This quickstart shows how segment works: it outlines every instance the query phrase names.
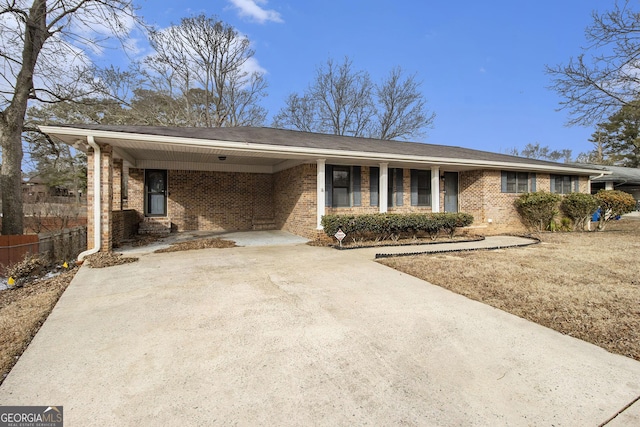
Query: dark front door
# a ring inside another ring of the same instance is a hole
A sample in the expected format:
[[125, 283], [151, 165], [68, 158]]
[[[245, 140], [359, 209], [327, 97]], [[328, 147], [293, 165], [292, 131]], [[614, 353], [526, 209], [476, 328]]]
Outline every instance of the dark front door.
[[167, 170], [145, 170], [145, 183], [146, 201], [145, 212], [146, 216], [166, 216], [167, 176]]
[[444, 188], [445, 192], [444, 199], [444, 204], [445, 212], [458, 212], [458, 182], [459, 176], [458, 172], [444, 172]]

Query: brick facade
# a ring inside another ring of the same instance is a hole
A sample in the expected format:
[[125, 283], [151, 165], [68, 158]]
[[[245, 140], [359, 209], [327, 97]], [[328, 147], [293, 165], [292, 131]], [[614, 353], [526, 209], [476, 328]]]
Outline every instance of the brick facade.
[[119, 246], [123, 241], [133, 239], [138, 232], [138, 225], [141, 219], [136, 211], [132, 210], [114, 210], [112, 213], [112, 242], [114, 247]]
[[[167, 177], [168, 194], [167, 215], [176, 231], [200, 230], [215, 231], [228, 230], [233, 231], [252, 230], [256, 221], [272, 220], [274, 216], [273, 189], [273, 176], [269, 174], [239, 173], [175, 170], [169, 170]], [[128, 207], [137, 211], [140, 217], [144, 217], [144, 170], [130, 168], [128, 186]]]
[[319, 234], [316, 228], [316, 217], [317, 213], [316, 204], [316, 182], [317, 166], [313, 164], [305, 164], [276, 173], [274, 177], [274, 184], [275, 220], [276, 228], [309, 238], [313, 238]]
[[[316, 204], [317, 164], [311, 163], [297, 166], [272, 174], [261, 173], [167, 170], [167, 219], [176, 231], [199, 230], [224, 231], [244, 231], [258, 229], [279, 229], [314, 239], [323, 233], [316, 228], [317, 214]], [[519, 195], [501, 192], [501, 170], [475, 170], [459, 172], [459, 211], [472, 214], [475, 220], [473, 225], [485, 234], [504, 232], [522, 232], [524, 228], [514, 207], [514, 201]], [[112, 161], [110, 148], [104, 147], [102, 168], [103, 210], [103, 250], [109, 250], [113, 242], [117, 243], [128, 236], [135, 227], [134, 222], [144, 220], [145, 174], [144, 169], [130, 168], [128, 172], [128, 206], [131, 211], [126, 216], [111, 212], [111, 207], [122, 207], [122, 161]], [[371, 206], [370, 182], [370, 167], [361, 166], [361, 206], [345, 207], [325, 207], [325, 214], [372, 213], [379, 212], [379, 206]], [[388, 213], [432, 212], [431, 206], [411, 206], [411, 169], [403, 168], [403, 206], [388, 206]], [[550, 191], [550, 179], [549, 174], [536, 174], [537, 191]], [[93, 203], [92, 168], [88, 167], [88, 206]], [[440, 211], [444, 210], [444, 183], [440, 179]], [[88, 239], [92, 244], [93, 216], [89, 211]], [[588, 178], [580, 177], [580, 192], [588, 192]], [[93, 154], [89, 152], [90, 166]]]

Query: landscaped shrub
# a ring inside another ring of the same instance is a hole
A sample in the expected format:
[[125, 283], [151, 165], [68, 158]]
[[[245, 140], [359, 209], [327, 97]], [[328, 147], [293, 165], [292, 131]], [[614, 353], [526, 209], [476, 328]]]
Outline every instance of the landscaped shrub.
[[434, 239], [440, 231], [444, 231], [452, 238], [458, 228], [473, 224], [473, 216], [465, 213], [428, 213], [424, 214], [372, 214], [350, 215], [326, 215], [322, 217], [322, 225], [327, 236], [334, 236], [339, 229], [352, 238], [358, 237], [362, 238], [369, 237], [375, 239], [386, 239], [390, 238], [396, 240], [403, 235], [408, 237], [415, 236], [420, 233], [425, 233]]
[[584, 230], [585, 226], [589, 223], [593, 214], [597, 210], [599, 203], [595, 197], [590, 194], [580, 193], [570, 193], [563, 198], [560, 204], [560, 208], [565, 216], [573, 221], [574, 229]]
[[621, 215], [634, 211], [636, 204], [635, 200], [631, 194], [622, 191], [612, 190], [600, 190], [595, 196], [600, 208], [600, 216], [598, 222], [598, 230], [603, 230], [608, 222], [615, 219]]
[[532, 229], [543, 231], [547, 229], [552, 229], [555, 225], [554, 219], [558, 212], [558, 204], [561, 200], [561, 196], [555, 193], [539, 192], [521, 194], [515, 201], [515, 205], [518, 212], [521, 216], [526, 226]]

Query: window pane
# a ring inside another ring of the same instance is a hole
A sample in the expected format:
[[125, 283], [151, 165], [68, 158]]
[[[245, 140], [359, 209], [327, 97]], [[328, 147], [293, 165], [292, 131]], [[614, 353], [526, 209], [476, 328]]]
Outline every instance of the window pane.
[[567, 175], [563, 177], [563, 187], [562, 192], [563, 194], [567, 194], [571, 192], [571, 177]]
[[418, 193], [418, 206], [429, 206], [430, 204], [430, 195], [426, 192], [423, 191]]
[[349, 192], [347, 188], [338, 187], [334, 187], [333, 192], [333, 202], [334, 206], [339, 207], [350, 207]]
[[333, 174], [333, 185], [337, 187], [349, 187], [349, 173], [348, 169], [338, 168], [334, 167]]
[[528, 182], [525, 180], [523, 181], [519, 179], [517, 185], [517, 192], [520, 193], [524, 193], [528, 192]]
[[431, 204], [430, 191], [430, 177], [430, 171], [418, 171], [417, 176], [418, 206], [428, 206]]
[[516, 181], [517, 174], [514, 172], [507, 172], [506, 175], [506, 191], [509, 193], [515, 193], [517, 188], [516, 189], [516, 185], [517, 179]]

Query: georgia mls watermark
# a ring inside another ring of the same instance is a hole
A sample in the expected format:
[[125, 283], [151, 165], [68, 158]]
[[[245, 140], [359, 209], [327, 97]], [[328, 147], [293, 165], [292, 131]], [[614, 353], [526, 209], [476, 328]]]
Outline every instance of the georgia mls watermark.
[[63, 406], [0, 406], [0, 427], [63, 427]]

